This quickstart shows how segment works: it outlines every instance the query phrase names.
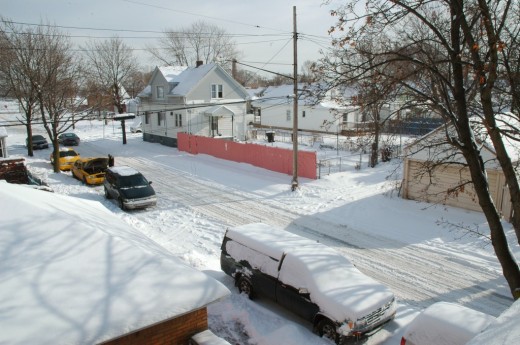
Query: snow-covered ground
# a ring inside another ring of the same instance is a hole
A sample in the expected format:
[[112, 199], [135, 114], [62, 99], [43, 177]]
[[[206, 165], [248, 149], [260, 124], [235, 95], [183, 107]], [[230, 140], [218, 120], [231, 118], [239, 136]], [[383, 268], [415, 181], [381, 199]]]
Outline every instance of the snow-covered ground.
[[[230, 298], [209, 307], [209, 328], [234, 344], [276, 345], [281, 344], [309, 345], [330, 344], [312, 333], [310, 325], [265, 299], [252, 301], [238, 294], [231, 278], [223, 274], [219, 266], [220, 246], [226, 227], [255, 222], [265, 222], [329, 245], [350, 259], [359, 270], [386, 285], [396, 294], [399, 303], [396, 318], [368, 340], [366, 344], [398, 344], [405, 327], [420, 310], [438, 301], [454, 302], [496, 316], [512, 304], [512, 299], [491, 245], [485, 238], [472, 235], [464, 229], [468, 227], [486, 233], [488, 229], [482, 213], [400, 199], [398, 195], [399, 174], [391, 174], [401, 169], [397, 158], [369, 169], [365, 163], [360, 170], [354, 168], [360, 156], [353, 158], [350, 169], [315, 180], [299, 179], [300, 189], [290, 192], [291, 176], [273, 172], [247, 165], [220, 160], [206, 155], [189, 155], [174, 148], [143, 142], [141, 134], [127, 133], [128, 143], [123, 145], [118, 124], [103, 125], [100, 121], [85, 121], [78, 124], [74, 131], [82, 139], [77, 151], [83, 156], [115, 156], [115, 165], [129, 165], [139, 170], [151, 181], [158, 195], [158, 207], [140, 211], [122, 212], [113, 201], [104, 199], [102, 187], [89, 187], [72, 178], [70, 173], [54, 173], [49, 163], [50, 149], [35, 151], [34, 157], [26, 157], [24, 127], [7, 127], [9, 156], [25, 156], [30, 170], [45, 179], [57, 193], [98, 201], [123, 220], [193, 267], [208, 274], [226, 285], [233, 292]], [[505, 224], [513, 253], [520, 261], [520, 251], [510, 224]], [[14, 116], [5, 105], [0, 104], [0, 125]], [[336, 150], [318, 153], [331, 156]], [[36, 127], [34, 132], [44, 134], [43, 129]]]

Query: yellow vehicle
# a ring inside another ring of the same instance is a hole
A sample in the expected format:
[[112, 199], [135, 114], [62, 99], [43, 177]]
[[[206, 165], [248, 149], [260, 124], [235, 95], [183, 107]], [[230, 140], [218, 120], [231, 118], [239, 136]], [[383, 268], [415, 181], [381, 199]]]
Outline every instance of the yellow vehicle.
[[[80, 158], [80, 156], [74, 149], [70, 148], [60, 148], [59, 153], [59, 169], [63, 171], [67, 171], [71, 170], [72, 166], [73, 166], [74, 162]], [[54, 155], [53, 151], [50, 155], [50, 161], [53, 166], [54, 164]]]
[[91, 157], [89, 158], [81, 158], [76, 161], [72, 167], [72, 173], [73, 177], [78, 179], [89, 185], [98, 185], [103, 183], [105, 178], [105, 173], [108, 167], [108, 158], [98, 157]]

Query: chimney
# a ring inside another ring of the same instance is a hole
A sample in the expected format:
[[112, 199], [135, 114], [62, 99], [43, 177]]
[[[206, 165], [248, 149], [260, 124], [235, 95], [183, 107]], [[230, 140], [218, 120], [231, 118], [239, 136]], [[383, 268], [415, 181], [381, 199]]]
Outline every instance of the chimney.
[[196, 66], [197, 68], [203, 65], [203, 61], [199, 60], [196, 61]]

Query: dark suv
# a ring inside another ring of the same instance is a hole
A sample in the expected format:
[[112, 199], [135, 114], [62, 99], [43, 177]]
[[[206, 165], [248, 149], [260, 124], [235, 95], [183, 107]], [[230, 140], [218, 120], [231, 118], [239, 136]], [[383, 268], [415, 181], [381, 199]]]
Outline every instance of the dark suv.
[[138, 171], [128, 166], [116, 166], [114, 167], [109, 167], [106, 171], [104, 183], [104, 187], [105, 197], [108, 199], [115, 199], [122, 210], [143, 208], [155, 206], [157, 201], [154, 189], [152, 187], [150, 182]]

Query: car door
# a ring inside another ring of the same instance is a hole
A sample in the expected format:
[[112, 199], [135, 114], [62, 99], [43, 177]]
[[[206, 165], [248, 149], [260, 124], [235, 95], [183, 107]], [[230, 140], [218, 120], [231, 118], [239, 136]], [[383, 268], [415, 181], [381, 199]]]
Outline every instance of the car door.
[[276, 299], [277, 303], [298, 315], [306, 320], [313, 321], [315, 315], [319, 312], [320, 308], [310, 299], [310, 294], [305, 285], [304, 279], [298, 279], [302, 277], [298, 274], [299, 270], [297, 265], [292, 265], [292, 257], [285, 255], [282, 259], [280, 266], [279, 275], [276, 287]]

